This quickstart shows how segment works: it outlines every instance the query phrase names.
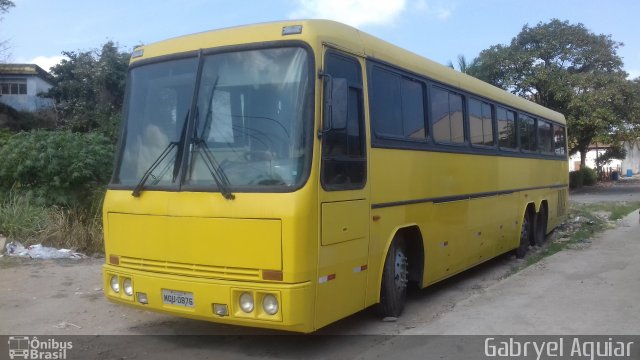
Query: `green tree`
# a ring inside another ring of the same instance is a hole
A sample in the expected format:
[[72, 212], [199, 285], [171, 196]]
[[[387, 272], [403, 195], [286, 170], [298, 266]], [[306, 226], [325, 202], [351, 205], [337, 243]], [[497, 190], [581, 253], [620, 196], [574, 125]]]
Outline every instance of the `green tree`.
[[568, 121], [569, 149], [570, 155], [580, 151], [583, 167], [589, 145], [596, 141], [615, 143], [637, 133], [638, 127], [633, 116], [634, 106], [631, 101], [635, 90], [622, 68], [623, 63], [617, 51], [623, 44], [612, 40], [610, 35], [597, 35], [591, 32], [582, 24], [571, 24], [567, 21], [554, 19], [547, 23], [540, 23], [533, 27], [525, 26], [509, 45], [495, 45], [485, 50], [469, 65], [467, 73], [478, 78], [564, 114]]
[[117, 44], [109, 40], [100, 50], [77, 52], [62, 52], [68, 59], [63, 60], [51, 69], [55, 84], [45, 96], [52, 97], [56, 100], [60, 122], [59, 126], [74, 132], [84, 132], [99, 131], [114, 140], [116, 135], [121, 115], [125, 87], [126, 75], [130, 54], [119, 49]]
[[15, 6], [14, 2], [10, 0], [0, 0], [0, 14], [7, 13], [10, 8]]
[[[459, 54], [457, 57], [458, 66], [458, 70], [463, 73], [468, 73], [470, 68], [475, 64], [473, 62], [469, 63], [464, 54]], [[449, 61], [447, 65], [449, 67], [455, 70], [455, 67], [452, 61]]]

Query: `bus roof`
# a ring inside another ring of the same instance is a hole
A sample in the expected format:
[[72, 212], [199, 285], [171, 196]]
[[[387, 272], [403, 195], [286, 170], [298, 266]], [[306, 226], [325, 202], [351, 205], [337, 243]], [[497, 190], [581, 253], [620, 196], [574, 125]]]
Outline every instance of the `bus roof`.
[[[358, 55], [379, 60], [411, 72], [485, 98], [562, 124], [566, 124], [564, 116], [559, 113], [460, 72], [423, 57], [347, 25], [329, 20], [290, 20], [233, 27], [208, 31], [174, 38], [142, 46], [134, 50], [135, 57], [132, 57], [131, 63], [150, 58], [194, 51], [200, 49], [285, 40], [302, 40], [317, 49], [324, 44]], [[301, 25], [301, 33], [284, 34], [283, 28]], [[320, 59], [319, 52], [315, 58]]]

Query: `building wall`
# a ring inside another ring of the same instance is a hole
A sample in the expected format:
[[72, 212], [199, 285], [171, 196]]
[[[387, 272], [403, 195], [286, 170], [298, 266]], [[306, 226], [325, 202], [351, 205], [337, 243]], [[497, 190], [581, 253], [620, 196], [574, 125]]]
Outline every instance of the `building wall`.
[[[0, 102], [10, 106], [15, 109], [21, 111], [36, 111], [53, 107], [54, 103], [53, 99], [37, 97], [37, 94], [48, 91], [52, 86], [47, 82], [36, 76], [26, 76], [27, 84], [27, 95], [12, 95], [7, 94], [0, 96]], [[11, 76], [14, 78], [17, 76]]]
[[[592, 149], [587, 152], [586, 159], [586, 166], [595, 170], [596, 166], [596, 149]], [[569, 158], [569, 170], [572, 171], [578, 170], [580, 166], [580, 152], [578, 152]], [[614, 158], [610, 163], [604, 166], [606, 168], [610, 168], [614, 170], [620, 168], [622, 162]], [[597, 155], [600, 156], [605, 153], [606, 149], [598, 149]], [[625, 172], [624, 168], [621, 169]]]
[[631, 169], [634, 174], [640, 173], [640, 138], [634, 142], [629, 142], [625, 144], [625, 148], [627, 152], [627, 156], [622, 162], [622, 170], [623, 174], [626, 174], [628, 169]]
[[[606, 167], [610, 167], [614, 170], [618, 168], [620, 169], [622, 175], [626, 175], [628, 169], [631, 169], [633, 174], [640, 174], [640, 138], [634, 142], [629, 142], [625, 143], [625, 148], [627, 152], [626, 158], [622, 160], [613, 159]], [[580, 152], [579, 152], [569, 158], [569, 170], [574, 171], [579, 169], [580, 159]], [[593, 149], [587, 153], [586, 162], [586, 167], [595, 168], [596, 151]], [[599, 155], [604, 153], [605, 149], [599, 149]]]
[[42, 79], [38, 77], [31, 77], [27, 79], [27, 95], [36, 95], [40, 93], [45, 92], [51, 89], [52, 85]]

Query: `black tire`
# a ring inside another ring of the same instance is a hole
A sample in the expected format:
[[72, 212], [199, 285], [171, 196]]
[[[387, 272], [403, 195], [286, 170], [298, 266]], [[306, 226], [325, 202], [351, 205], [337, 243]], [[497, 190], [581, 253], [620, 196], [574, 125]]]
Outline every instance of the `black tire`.
[[387, 254], [385, 261], [382, 278], [380, 294], [380, 302], [378, 306], [378, 314], [384, 317], [398, 317], [402, 312], [405, 306], [407, 285], [408, 281], [408, 263], [405, 251], [405, 246], [401, 239], [396, 239], [393, 242]]
[[542, 246], [545, 241], [546, 230], [547, 224], [547, 212], [546, 207], [542, 206], [536, 217], [536, 224], [533, 238], [535, 246]]
[[520, 246], [516, 249], [515, 253], [517, 258], [523, 258], [526, 254], [530, 245], [532, 232], [533, 228], [528, 210], [526, 210], [523, 218], [521, 226], [520, 239]]

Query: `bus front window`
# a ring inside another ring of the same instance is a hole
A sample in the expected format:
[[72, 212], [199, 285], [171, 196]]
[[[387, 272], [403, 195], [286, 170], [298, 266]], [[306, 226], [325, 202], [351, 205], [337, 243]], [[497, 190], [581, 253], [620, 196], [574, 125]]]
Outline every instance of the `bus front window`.
[[[225, 187], [234, 192], [251, 191], [280, 191], [300, 186], [304, 180], [310, 158], [313, 104], [311, 71], [307, 51], [296, 47], [286, 47], [221, 53], [202, 56], [202, 66], [197, 98], [192, 100], [198, 66], [197, 59], [176, 60], [136, 67], [131, 72], [128, 110], [126, 114], [125, 139], [114, 183], [135, 186], [151, 165], [173, 141], [177, 144], [152, 172], [144, 187], [163, 186], [177, 186], [180, 181], [177, 177], [179, 166], [184, 174], [183, 190], [221, 190], [220, 181], [214, 181], [216, 176], [225, 178]], [[182, 151], [189, 151], [186, 163], [181, 163]], [[192, 133], [181, 137], [185, 129], [193, 129]], [[184, 120], [192, 121], [191, 126], [185, 126]], [[187, 66], [191, 71], [180, 71]]]

